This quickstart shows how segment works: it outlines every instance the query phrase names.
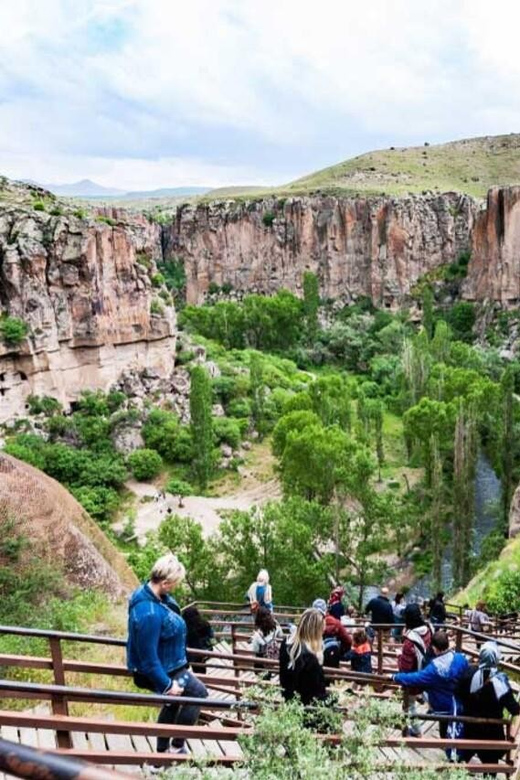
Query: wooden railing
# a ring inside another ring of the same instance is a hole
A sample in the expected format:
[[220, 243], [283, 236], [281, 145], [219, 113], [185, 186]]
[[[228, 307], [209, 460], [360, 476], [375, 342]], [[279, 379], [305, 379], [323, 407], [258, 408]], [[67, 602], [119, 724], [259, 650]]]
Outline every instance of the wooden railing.
[[[0, 626], [0, 633], [48, 640], [49, 656], [37, 656], [0, 654], [0, 667], [47, 670], [51, 673], [53, 683], [48, 685], [4, 679], [0, 681], [0, 698], [50, 702], [52, 714], [46, 715], [5, 710], [0, 712], [0, 725], [55, 730], [57, 735], [58, 752], [99, 763], [126, 765], [148, 763], [169, 764], [187, 757], [135, 751], [94, 751], [72, 745], [71, 733], [84, 732], [131, 735], [135, 738], [163, 736], [233, 742], [250, 728], [243, 721], [244, 711], [254, 711], [256, 706], [244, 700], [250, 685], [276, 686], [276, 680], [245, 679], [243, 675], [257, 669], [270, 670], [275, 676], [279, 662], [255, 657], [239, 645], [249, 639], [253, 626], [250, 620], [215, 621], [215, 627], [225, 629], [219, 633], [231, 639], [233, 652], [189, 651], [205, 658], [207, 669], [218, 674], [200, 675], [201, 679], [209, 689], [225, 694], [229, 699], [214, 698], [199, 700], [143, 693], [74, 687], [67, 684], [70, 674], [107, 675], [114, 677], [129, 677], [131, 673], [121, 664], [106, 664], [63, 658], [63, 642], [76, 642], [123, 648], [126, 641], [117, 638], [5, 626]], [[69, 705], [79, 702], [116, 707], [122, 705], [161, 707], [166, 703], [200, 704], [203, 720], [219, 716], [222, 726], [173, 726], [71, 716]], [[509, 720], [496, 721], [477, 719], [478, 723], [501, 723], [507, 727], [506, 742], [491, 741], [441, 740], [434, 738], [394, 738], [383, 741], [385, 747], [405, 746], [427, 750], [435, 748], [473, 748], [509, 751], [508, 763], [493, 766], [475, 764], [470, 767], [471, 772], [498, 771], [510, 775], [515, 771], [513, 754], [517, 749], [518, 732], [513, 730]], [[396, 687], [388, 675], [395, 671], [395, 646], [387, 641], [392, 624], [376, 627], [376, 674], [368, 675], [352, 672], [347, 666], [324, 670], [330, 682], [340, 681], [372, 686], [376, 692], [371, 695], [388, 697]], [[467, 643], [490, 638], [450, 624], [448, 628], [455, 638], [456, 646], [472, 656], [477, 652]], [[512, 653], [520, 653], [520, 645], [506, 638], [497, 637], [498, 644]], [[211, 758], [214, 763], [232, 764], [240, 759], [235, 756], [218, 755]], [[442, 720], [440, 716], [418, 715], [418, 720]], [[520, 673], [520, 663], [503, 664], [513, 671]], [[474, 723], [474, 719], [462, 716], [455, 720]], [[329, 736], [330, 741], [339, 740], [339, 736]]]

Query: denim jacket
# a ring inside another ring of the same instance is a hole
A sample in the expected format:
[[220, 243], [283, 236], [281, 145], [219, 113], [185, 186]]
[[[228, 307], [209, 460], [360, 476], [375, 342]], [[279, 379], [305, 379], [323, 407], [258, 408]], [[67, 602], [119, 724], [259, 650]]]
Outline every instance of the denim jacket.
[[172, 597], [167, 595], [160, 598], [155, 595], [146, 582], [131, 595], [129, 603], [127, 654], [127, 666], [130, 671], [138, 672], [147, 676], [153, 684], [157, 693], [166, 693], [170, 688], [172, 683], [169, 674], [187, 665], [186, 650], [186, 625], [179, 613], [178, 605]]

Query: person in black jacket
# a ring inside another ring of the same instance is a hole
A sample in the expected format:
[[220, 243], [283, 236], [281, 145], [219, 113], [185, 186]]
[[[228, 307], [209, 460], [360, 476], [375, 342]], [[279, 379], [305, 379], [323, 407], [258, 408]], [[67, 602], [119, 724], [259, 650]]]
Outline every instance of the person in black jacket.
[[437, 593], [434, 599], [430, 603], [430, 609], [429, 616], [430, 620], [434, 626], [440, 626], [446, 624], [447, 614], [444, 598], [444, 594], [442, 591]]
[[371, 624], [394, 624], [394, 617], [393, 608], [388, 597], [389, 592], [387, 587], [383, 587], [378, 596], [371, 599], [366, 606], [365, 609], [366, 614], [371, 613]]
[[189, 649], [207, 650], [211, 651], [213, 646], [214, 634], [213, 630], [209, 622], [202, 617], [199, 611], [196, 607], [191, 606], [185, 608], [182, 612], [182, 616], [185, 621], [187, 630], [186, 645], [188, 649], [187, 658], [195, 674], [206, 674], [206, 666], [207, 656], [190, 653]]
[[319, 610], [310, 608], [306, 610], [302, 615], [295, 634], [282, 642], [279, 660], [279, 677], [284, 699], [290, 701], [297, 693], [304, 705], [327, 700], [326, 682], [322, 667], [323, 661], [323, 649], [322, 636], [324, 628], [324, 616]]
[[[502, 719], [504, 708], [513, 716], [520, 714], [520, 706], [513, 693], [506, 674], [497, 670], [500, 659], [500, 653], [497, 643], [488, 640], [482, 647], [479, 654], [479, 666], [470, 666], [460, 684], [458, 693], [462, 702], [464, 715], [492, 719]], [[470, 740], [505, 740], [504, 726], [499, 724], [465, 723], [464, 738]], [[497, 763], [507, 750], [473, 750], [464, 751], [463, 760], [468, 761], [476, 754], [482, 763]]]

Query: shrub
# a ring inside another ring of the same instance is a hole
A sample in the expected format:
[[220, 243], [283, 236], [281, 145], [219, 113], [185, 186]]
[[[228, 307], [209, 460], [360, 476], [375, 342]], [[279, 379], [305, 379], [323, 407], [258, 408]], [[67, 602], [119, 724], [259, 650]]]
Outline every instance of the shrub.
[[57, 206], [53, 208], [52, 208], [49, 213], [53, 216], [61, 216], [63, 215], [63, 211], [61, 207]]
[[236, 449], [240, 446], [241, 438], [241, 431], [238, 423], [235, 419], [231, 419], [224, 417], [219, 418], [214, 418], [213, 423], [213, 428], [214, 438], [217, 444], [226, 443], [234, 449]]
[[34, 210], [39, 211], [45, 211], [45, 206], [44, 202], [40, 200], [41, 201], [35, 201], [33, 204], [33, 206]]
[[162, 273], [158, 272], [158, 273], [153, 274], [151, 278], [152, 285], [157, 288], [160, 288], [165, 282], [165, 278]]
[[227, 405], [226, 409], [228, 416], [235, 418], [246, 418], [250, 417], [252, 412], [251, 403], [248, 399], [242, 398], [237, 398], [239, 399], [234, 399]]
[[220, 286], [214, 282], [210, 282], [208, 288], [208, 293], [211, 295], [219, 294], [221, 290]]
[[193, 490], [191, 485], [186, 481], [174, 478], [169, 481], [166, 486], [166, 491], [178, 497], [178, 506], [182, 508], [183, 504], [182, 498], [193, 494]]
[[95, 218], [99, 222], [104, 223], [112, 227], [117, 225], [117, 221], [112, 218], [102, 215], [100, 215]]
[[186, 276], [184, 266], [182, 260], [172, 259], [159, 264], [158, 262], [157, 267], [164, 277], [167, 288], [176, 295], [180, 294], [184, 289], [186, 285]]
[[5, 344], [8, 346], [19, 346], [26, 337], [29, 331], [28, 325], [22, 320], [18, 318], [9, 316], [5, 316], [0, 319], [0, 336]]
[[129, 455], [127, 461], [129, 467], [134, 477], [140, 481], [146, 481], [151, 479], [158, 475], [162, 467], [162, 458], [155, 450], [143, 448], [136, 450]]
[[164, 308], [162, 304], [159, 300], [155, 299], [151, 301], [150, 309], [150, 313], [153, 315], [157, 315], [162, 316], [164, 313]]
[[86, 218], [86, 214], [85, 210], [81, 209], [77, 209], [73, 212], [73, 216], [77, 218], [82, 220]]
[[83, 507], [94, 519], [102, 521], [108, 520], [111, 514], [117, 509], [120, 500], [117, 492], [113, 489], [100, 486], [96, 487], [83, 486], [70, 489], [72, 493], [78, 501]]
[[32, 415], [43, 414], [49, 417], [57, 413], [61, 413], [62, 407], [60, 403], [56, 398], [48, 396], [36, 396], [31, 394], [27, 397], [26, 402], [29, 408], [29, 413]]
[[493, 583], [491, 592], [487, 597], [487, 605], [492, 613], [503, 614], [517, 610], [520, 602], [520, 570], [504, 571]]
[[273, 224], [276, 217], [275, 213], [271, 211], [266, 211], [262, 216], [262, 222], [264, 226], [270, 228]]
[[178, 418], [174, 413], [159, 409], [154, 409], [150, 413], [142, 431], [145, 442], [148, 448], [155, 450], [169, 463], [182, 462], [190, 462], [192, 455], [192, 443], [190, 431], [186, 426], [181, 427]]

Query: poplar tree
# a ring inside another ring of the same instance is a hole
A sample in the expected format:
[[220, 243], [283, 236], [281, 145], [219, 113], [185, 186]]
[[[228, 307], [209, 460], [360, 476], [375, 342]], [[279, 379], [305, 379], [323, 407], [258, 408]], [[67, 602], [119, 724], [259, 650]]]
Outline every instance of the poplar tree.
[[261, 438], [265, 432], [265, 407], [266, 391], [264, 382], [263, 361], [262, 356], [255, 354], [251, 357], [250, 366], [250, 385], [252, 416], [252, 420], [255, 427]]
[[191, 373], [190, 402], [191, 432], [193, 447], [193, 471], [202, 491], [206, 488], [213, 468], [213, 439], [212, 416], [212, 390], [210, 378], [203, 366], [195, 366]]
[[512, 368], [508, 367], [505, 371], [501, 379], [502, 413], [501, 455], [502, 497], [502, 513], [504, 528], [507, 534], [509, 522], [509, 513], [513, 490], [513, 474], [514, 458], [513, 437], [514, 429], [513, 406], [514, 384], [514, 376]]
[[470, 579], [470, 566], [475, 504], [474, 485], [477, 454], [477, 432], [474, 411], [461, 404], [458, 412], [455, 429], [454, 460], [453, 501], [454, 518], [453, 522], [454, 538], [453, 570], [455, 585], [464, 586]]
[[431, 518], [430, 527], [432, 562], [432, 573], [434, 590], [439, 591], [442, 587], [442, 572], [443, 530], [444, 526], [443, 519], [443, 485], [442, 464], [440, 452], [438, 436], [433, 434], [430, 441], [430, 447], [432, 466], [431, 489]]
[[430, 341], [433, 337], [434, 331], [434, 315], [433, 311], [434, 297], [433, 292], [430, 286], [426, 286], [423, 293], [422, 300], [422, 325]]
[[305, 272], [303, 275], [303, 291], [304, 295], [303, 304], [303, 308], [309, 341], [312, 342], [317, 332], [318, 328], [319, 292], [319, 284], [318, 277], [313, 272]]

